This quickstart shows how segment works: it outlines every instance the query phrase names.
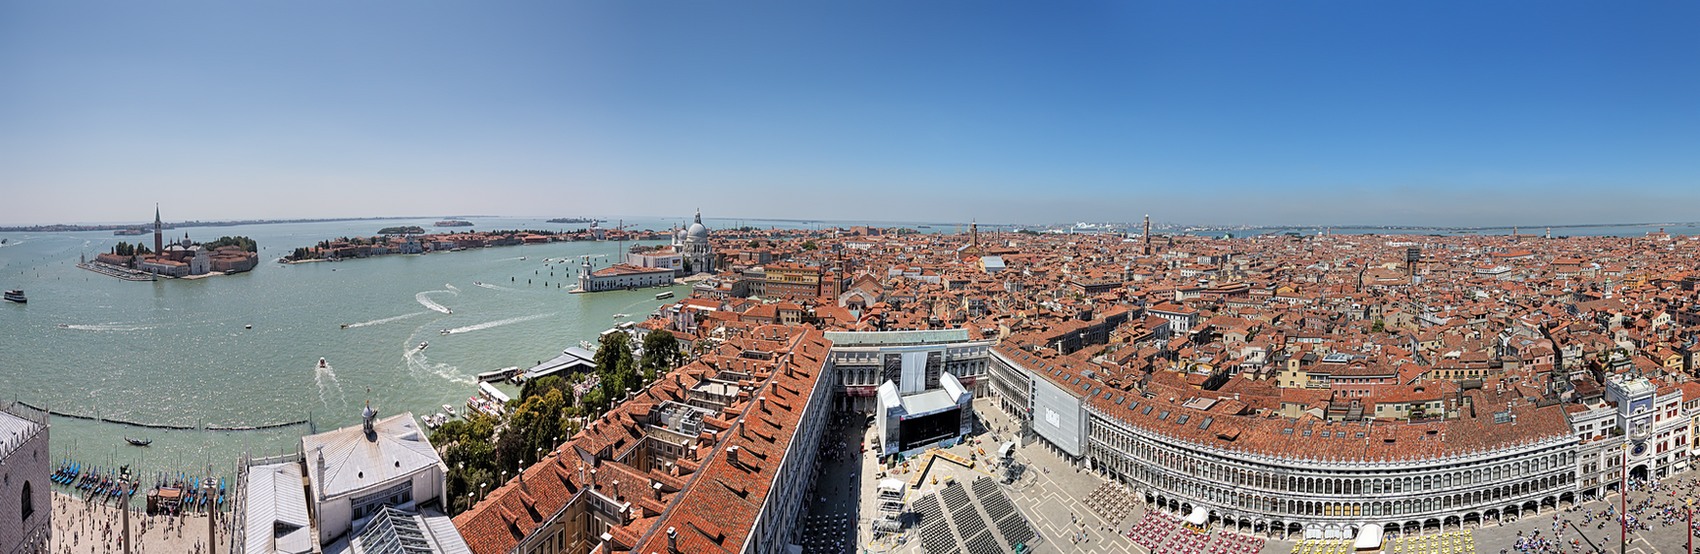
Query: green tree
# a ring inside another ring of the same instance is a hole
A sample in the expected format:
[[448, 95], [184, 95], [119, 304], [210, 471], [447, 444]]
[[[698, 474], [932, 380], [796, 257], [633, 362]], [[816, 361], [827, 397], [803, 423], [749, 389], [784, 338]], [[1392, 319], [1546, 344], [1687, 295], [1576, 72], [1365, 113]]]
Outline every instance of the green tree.
[[601, 387], [595, 387], [588, 391], [584, 395], [580, 400], [580, 404], [583, 408], [585, 416], [593, 419], [599, 417], [606, 412], [609, 407], [608, 398]]
[[801, 248], [806, 251], [816, 250], [819, 246], [812, 240], [808, 240], [802, 243]]
[[599, 339], [599, 347], [593, 357], [597, 373], [604, 376], [615, 373], [622, 364], [629, 365], [632, 355], [631, 348], [627, 334], [622, 332], [607, 333]]
[[665, 330], [657, 329], [651, 331], [644, 336], [643, 343], [643, 354], [639, 364], [645, 375], [645, 381], [653, 381], [656, 375], [667, 372], [677, 365], [683, 358], [678, 340], [671, 332]]
[[557, 375], [551, 375], [542, 378], [528, 381], [523, 385], [519, 400], [522, 402], [534, 396], [544, 394], [551, 390], [559, 390], [565, 395], [570, 393], [570, 386], [565, 379]]

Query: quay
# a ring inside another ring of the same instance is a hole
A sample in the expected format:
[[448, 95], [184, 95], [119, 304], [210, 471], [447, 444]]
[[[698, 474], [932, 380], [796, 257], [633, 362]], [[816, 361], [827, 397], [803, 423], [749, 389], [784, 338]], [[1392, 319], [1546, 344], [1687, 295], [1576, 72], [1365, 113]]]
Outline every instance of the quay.
[[128, 281], [157, 281], [156, 274], [124, 268], [98, 262], [78, 262], [77, 267], [104, 275]]

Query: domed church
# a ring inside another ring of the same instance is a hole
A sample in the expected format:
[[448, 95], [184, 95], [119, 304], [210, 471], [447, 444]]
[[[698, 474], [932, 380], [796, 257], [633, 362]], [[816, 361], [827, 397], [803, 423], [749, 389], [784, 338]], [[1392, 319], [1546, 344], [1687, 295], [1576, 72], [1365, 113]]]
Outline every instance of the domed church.
[[683, 232], [682, 245], [682, 252], [685, 262], [686, 273], [692, 274], [699, 273], [714, 273], [715, 260], [709, 240], [709, 230], [702, 222], [700, 208], [696, 213], [692, 224]]

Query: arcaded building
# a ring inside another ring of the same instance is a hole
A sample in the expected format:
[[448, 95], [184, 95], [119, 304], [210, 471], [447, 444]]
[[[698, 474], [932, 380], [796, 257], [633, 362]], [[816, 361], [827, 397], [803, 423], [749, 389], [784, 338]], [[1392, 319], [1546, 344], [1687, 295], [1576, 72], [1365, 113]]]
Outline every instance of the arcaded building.
[[1551, 509], [1577, 498], [1577, 444], [1562, 406], [1500, 401], [1487, 391], [1473, 391], [1459, 417], [1423, 422], [1335, 422], [1324, 419], [1257, 416], [1232, 398], [1148, 396], [1134, 390], [1112, 389], [1093, 377], [1089, 368], [1004, 345], [994, 349], [993, 391], [1026, 391], [1000, 401], [999, 407], [1028, 423], [1033, 433], [1059, 455], [1135, 488], [1150, 504], [1184, 513], [1203, 507], [1223, 527], [1284, 537], [1349, 538], [1365, 525], [1403, 532], [1462, 526]]

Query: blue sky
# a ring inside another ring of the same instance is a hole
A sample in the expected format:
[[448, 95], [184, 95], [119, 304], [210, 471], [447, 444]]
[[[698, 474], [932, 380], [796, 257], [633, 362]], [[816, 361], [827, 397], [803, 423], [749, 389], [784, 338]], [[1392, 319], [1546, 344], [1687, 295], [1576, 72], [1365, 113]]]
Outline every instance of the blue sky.
[[1143, 214], [1174, 222], [1277, 224], [1551, 224], [1700, 218], [1700, 2], [1232, 2], [776, 1], [316, 2], [112, 2], [0, 0], [0, 195], [0, 224], [140, 220], [160, 201], [171, 217], [190, 219], [456, 214], [681, 216], [700, 206], [709, 216], [1020, 222], [1136, 220]]

